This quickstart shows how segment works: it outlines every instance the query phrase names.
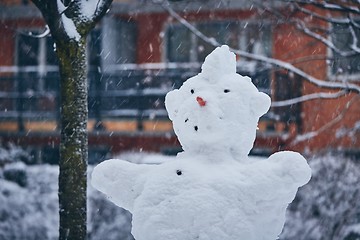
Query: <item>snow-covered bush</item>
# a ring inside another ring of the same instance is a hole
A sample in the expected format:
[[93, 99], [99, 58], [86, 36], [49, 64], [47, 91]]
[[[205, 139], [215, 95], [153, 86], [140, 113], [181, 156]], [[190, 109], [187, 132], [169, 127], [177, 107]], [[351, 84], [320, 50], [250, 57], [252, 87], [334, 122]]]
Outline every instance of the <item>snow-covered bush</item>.
[[[27, 179], [27, 185], [21, 186], [15, 182], [0, 177], [0, 240], [52, 240], [58, 239], [58, 230], [59, 224], [58, 209], [58, 167], [47, 165], [36, 165], [28, 166], [22, 165]], [[96, 191], [89, 185], [88, 198], [88, 240], [132, 240], [130, 229], [131, 215], [123, 209], [117, 207], [107, 200], [104, 195]], [[5, 169], [20, 169], [19, 162], [7, 164], [4, 169], [0, 169], [0, 176], [4, 174]]]
[[9, 181], [11, 181], [17, 183], [19, 186], [24, 187], [28, 184], [27, 183], [26, 166], [23, 162], [15, 162], [17, 163], [9, 164], [5, 165], [3, 172], [3, 178]]
[[360, 240], [360, 163], [340, 156], [324, 156], [314, 158], [309, 160], [313, 172], [313, 176], [310, 182], [305, 186], [300, 189], [295, 200], [290, 206], [288, 211], [287, 220], [281, 239], [292, 240]]
[[29, 153], [25, 150], [19, 146], [10, 143], [5, 146], [0, 145], [0, 169], [3, 168], [0, 172], [0, 177], [13, 182], [23, 187], [27, 184], [27, 178], [25, 168], [25, 163], [30, 163], [31, 159], [32, 159]]
[[10, 143], [5, 146], [0, 145], [0, 167], [8, 163], [10, 163], [20, 161], [27, 163], [31, 162], [31, 157], [29, 153], [19, 146], [18, 146], [14, 144]]
[[131, 229], [131, 214], [127, 211], [123, 209], [118, 207], [112, 203], [108, 201], [104, 195], [89, 186], [88, 191], [88, 240], [100, 240], [104, 239], [109, 240], [135, 240], [130, 233]]
[[[294, 202], [289, 208], [285, 228], [280, 240], [360, 240], [360, 165], [348, 159], [338, 156], [326, 156], [309, 159], [313, 172], [312, 180], [305, 187], [301, 188]], [[46, 165], [26, 166], [27, 185], [22, 187], [12, 181], [8, 181], [0, 177], [0, 240], [10, 240], [50, 240], [58, 238], [58, 195], [57, 191], [58, 167]], [[125, 240], [133, 239], [130, 233], [130, 221], [131, 217], [129, 213], [111, 203], [103, 195], [89, 186], [88, 193], [88, 240], [110, 240], [114, 239]], [[133, 155], [133, 160], [137, 159], [141, 162], [154, 162], [146, 159], [146, 154], [142, 154], [141, 159]], [[4, 170], [0, 168], [0, 176]], [[156, 158], [153, 154], [150, 158]]]
[[[57, 192], [57, 169], [46, 165], [37, 166], [24, 168], [24, 171], [26, 171], [27, 181], [26, 187], [22, 187], [15, 182], [4, 179], [0, 179], [0, 239], [22, 240], [57, 239], [57, 230], [58, 222], [57, 213], [58, 209]], [[13, 164], [8, 164], [6, 167], [11, 169]]]

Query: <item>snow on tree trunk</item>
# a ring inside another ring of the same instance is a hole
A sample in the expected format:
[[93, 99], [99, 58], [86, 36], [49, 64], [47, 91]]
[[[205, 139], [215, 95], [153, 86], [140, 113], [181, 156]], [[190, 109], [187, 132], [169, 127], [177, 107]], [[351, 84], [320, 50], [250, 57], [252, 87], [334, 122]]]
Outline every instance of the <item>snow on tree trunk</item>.
[[98, 21], [104, 16], [113, 0], [75, 0], [71, 1], [63, 0], [32, 0], [35, 5], [39, 8], [50, 30], [52, 36], [56, 45], [56, 51], [59, 59], [59, 63], [61, 80], [61, 97], [60, 101], [61, 109], [61, 133], [59, 173], [59, 211], [60, 215], [59, 240], [69, 240], [74, 239], [79, 240], [86, 239], [86, 193], [87, 189], [86, 178], [88, 145], [87, 140], [87, 120], [88, 116], [87, 95], [86, 43], [86, 38], [88, 34], [95, 26]]
[[61, 88], [61, 132], [59, 185], [60, 223], [60, 239], [85, 239], [86, 235], [86, 188], [87, 150], [88, 146], [87, 139], [87, 120], [88, 116], [87, 99], [88, 95], [87, 88], [85, 46], [86, 39], [82, 38], [79, 43], [72, 41], [64, 41], [62, 46], [58, 46], [58, 54], [60, 62]]

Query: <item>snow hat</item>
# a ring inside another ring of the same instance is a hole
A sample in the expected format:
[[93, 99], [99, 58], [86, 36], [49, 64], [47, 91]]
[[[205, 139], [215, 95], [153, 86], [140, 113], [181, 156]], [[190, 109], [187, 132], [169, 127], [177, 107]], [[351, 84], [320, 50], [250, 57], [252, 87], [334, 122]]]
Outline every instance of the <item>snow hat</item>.
[[236, 58], [235, 54], [229, 51], [229, 47], [227, 45], [223, 45], [223, 46], [217, 48], [210, 54], [206, 57], [204, 63], [201, 68], [202, 69], [201, 73], [202, 77], [203, 77], [211, 82], [213, 82], [223, 75], [225, 75], [231, 73], [236, 73]]

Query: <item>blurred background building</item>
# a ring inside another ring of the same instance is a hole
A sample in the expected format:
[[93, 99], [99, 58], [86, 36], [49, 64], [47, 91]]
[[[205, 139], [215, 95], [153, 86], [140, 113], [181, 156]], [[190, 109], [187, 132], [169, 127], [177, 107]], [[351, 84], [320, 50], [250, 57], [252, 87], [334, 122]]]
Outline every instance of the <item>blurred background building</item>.
[[[238, 73], [250, 76], [258, 89], [270, 95], [274, 104], [268, 113], [260, 119], [258, 135], [252, 154], [267, 155], [275, 151], [289, 149], [311, 153], [338, 151], [358, 156], [360, 152], [360, 104], [359, 91], [345, 87], [349, 84], [360, 87], [360, 38], [360, 12], [352, 11], [352, 4], [343, 11], [334, 11], [325, 7], [303, 4], [293, 5], [298, 1], [266, 1], [210, 0], [165, 2], [153, 0], [115, 0], [109, 13], [88, 37], [89, 137], [89, 163], [94, 162], [111, 154], [127, 151], [151, 151], [173, 154], [181, 150], [164, 106], [165, 93], [180, 86], [185, 80], [197, 74], [204, 59], [215, 47], [212, 40], [250, 54], [250, 55], [237, 54]], [[60, 84], [54, 44], [50, 35], [42, 34], [47, 31], [41, 14], [31, 2], [26, 0], [0, 0], [0, 138], [3, 143], [10, 142], [30, 148], [38, 161], [53, 163], [58, 162], [59, 128], [59, 94]], [[312, 83], [312, 79], [333, 83], [341, 82], [343, 87], [333, 89]], [[197, 30], [193, 30], [177, 20], [178, 15]], [[305, 74], [299, 74], [283, 64], [288, 63]], [[207, 37], [201, 38], [199, 32]], [[280, 64], [273, 60], [282, 60]]]

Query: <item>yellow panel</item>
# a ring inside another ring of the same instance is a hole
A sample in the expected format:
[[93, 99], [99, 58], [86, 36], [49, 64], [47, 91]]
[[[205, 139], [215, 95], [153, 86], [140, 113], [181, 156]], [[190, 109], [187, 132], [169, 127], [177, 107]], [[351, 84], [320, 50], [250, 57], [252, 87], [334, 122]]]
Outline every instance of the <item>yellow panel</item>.
[[0, 122], [0, 131], [9, 131], [13, 132], [14, 131], [18, 131], [18, 126], [16, 121], [12, 121], [10, 122]]
[[259, 131], [266, 131], [268, 124], [268, 122], [266, 121], [260, 121], [258, 124]]
[[25, 128], [26, 130], [37, 131], [55, 131], [57, 127], [57, 125], [56, 121], [34, 121], [32, 122], [25, 122]]
[[106, 120], [108, 121], [102, 121], [102, 122], [105, 127], [107, 131], [136, 131], [137, 129], [137, 125], [136, 121], [112, 121]]
[[143, 124], [144, 131], [172, 131], [173, 127], [172, 128], [172, 123], [169, 121], [159, 121], [153, 120], [155, 121], [144, 121]]
[[87, 129], [89, 131], [93, 130], [94, 129], [95, 121], [96, 120], [88, 120]]

